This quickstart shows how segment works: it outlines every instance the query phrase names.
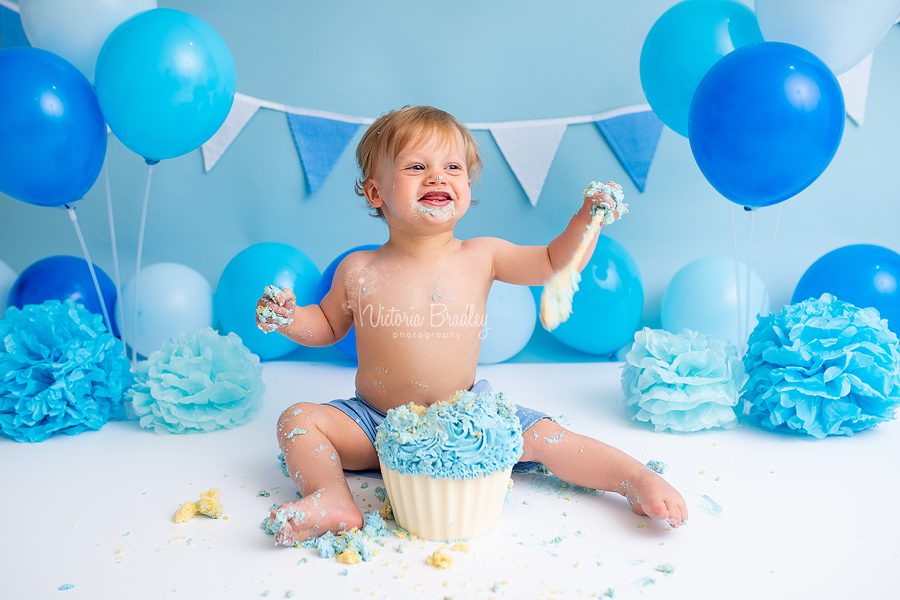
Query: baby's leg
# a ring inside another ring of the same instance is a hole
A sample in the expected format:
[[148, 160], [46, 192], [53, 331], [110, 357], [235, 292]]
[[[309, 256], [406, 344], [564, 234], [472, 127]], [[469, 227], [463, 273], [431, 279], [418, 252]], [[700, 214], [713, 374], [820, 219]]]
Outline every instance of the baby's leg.
[[588, 488], [619, 492], [628, 499], [635, 513], [661, 520], [667, 520], [674, 527], [680, 526], [687, 518], [687, 509], [683, 498], [676, 490], [655, 472], [626, 454], [597, 440], [571, 432], [549, 419], [542, 419], [523, 433], [524, 443], [523, 461], [540, 461], [554, 474], [565, 481]]
[[303, 498], [296, 502], [284, 504], [270, 516], [275, 520], [278, 512], [287, 519], [276, 536], [276, 540], [285, 545], [293, 545], [308, 538], [321, 535], [328, 531], [336, 532], [363, 526], [363, 516], [354, 502], [343, 474], [343, 468], [358, 470], [378, 468], [377, 455], [371, 442], [361, 428], [348, 416], [333, 406], [300, 402], [284, 411], [278, 421], [277, 436], [288, 469]]

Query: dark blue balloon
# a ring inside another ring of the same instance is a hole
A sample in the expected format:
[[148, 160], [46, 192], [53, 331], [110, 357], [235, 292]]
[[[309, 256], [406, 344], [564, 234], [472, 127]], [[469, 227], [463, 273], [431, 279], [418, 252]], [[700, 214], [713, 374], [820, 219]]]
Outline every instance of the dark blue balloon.
[[688, 128], [692, 152], [702, 173], [715, 189], [732, 202], [749, 207], [767, 206], [781, 202], [804, 190], [825, 170], [838, 148], [844, 127], [844, 101], [839, 83], [825, 64], [810, 52], [793, 45], [775, 42], [764, 42], [738, 48], [715, 63], [700, 82], [691, 102]]
[[900, 332], [900, 260], [900, 254], [876, 245], [861, 244], [841, 247], [826, 254], [814, 262], [803, 275], [797, 285], [791, 300], [793, 304], [812, 298], [818, 298], [824, 293], [829, 293], [838, 299], [861, 308], [875, 307], [883, 318], [887, 319], [889, 328], [895, 333]]
[[[341, 254], [330, 263], [325, 270], [319, 282], [316, 294], [316, 302], [320, 303], [329, 290], [331, 289], [335, 272], [341, 261], [353, 252], [362, 251], [374, 250], [380, 247], [379, 245], [362, 245], [346, 251]], [[335, 347], [346, 355], [355, 360], [358, 358], [356, 347], [355, 328], [352, 326], [347, 335], [342, 339], [335, 343]]]
[[[102, 310], [86, 259], [70, 256], [53, 256], [38, 261], [29, 266], [18, 276], [9, 292], [8, 306], [15, 306], [20, 309], [29, 304], [41, 304], [47, 300], [54, 299], [62, 301], [69, 299], [83, 305], [89, 312], [102, 315]], [[116, 297], [115, 285], [109, 276], [94, 264], [94, 268], [115, 337], [119, 335], [114, 316]]]
[[14, 198], [33, 205], [50, 207], [73, 203], [82, 198], [95, 182], [103, 165], [107, 144], [106, 125], [92, 86], [78, 69], [62, 58], [48, 51], [29, 47], [14, 47], [0, 50], [0, 191]]

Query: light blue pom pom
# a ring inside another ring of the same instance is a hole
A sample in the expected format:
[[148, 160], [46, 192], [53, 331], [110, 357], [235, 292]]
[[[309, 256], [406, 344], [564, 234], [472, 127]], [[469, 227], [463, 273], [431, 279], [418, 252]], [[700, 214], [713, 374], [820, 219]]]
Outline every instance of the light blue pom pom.
[[679, 334], [645, 328], [637, 333], [631, 349], [626, 355], [621, 382], [628, 409], [633, 419], [652, 423], [656, 431], [691, 432], [717, 427], [732, 429], [738, 424], [738, 417], [734, 408], [738, 401], [738, 392], [745, 379], [743, 366], [733, 346], [709, 336], [686, 329]]
[[750, 412], [767, 429], [807, 434], [819, 438], [831, 435], [849, 435], [893, 418], [900, 401], [900, 359], [897, 336], [887, 328], [887, 323], [874, 308], [859, 308], [838, 300], [827, 293], [819, 298], [784, 307], [777, 316], [762, 317], [749, 338], [749, 349], [743, 360], [749, 377], [743, 391], [743, 398], [752, 404]]
[[123, 392], [131, 385], [132, 377], [122, 343], [107, 332], [101, 316], [93, 314], [71, 300], [49, 300], [39, 305], [27, 305], [23, 308], [9, 307], [0, 323], [0, 435], [22, 442], [39, 442], [57, 434], [75, 435], [87, 430], [97, 430], [110, 419], [122, 415]]
[[196, 332], [183, 334], [169, 341], [138, 365], [135, 385], [127, 392], [126, 400], [144, 428], [153, 428], [158, 434], [175, 433], [203, 432], [239, 426], [249, 421], [260, 408], [265, 391], [259, 358], [247, 349], [236, 334], [220, 335], [209, 327]]

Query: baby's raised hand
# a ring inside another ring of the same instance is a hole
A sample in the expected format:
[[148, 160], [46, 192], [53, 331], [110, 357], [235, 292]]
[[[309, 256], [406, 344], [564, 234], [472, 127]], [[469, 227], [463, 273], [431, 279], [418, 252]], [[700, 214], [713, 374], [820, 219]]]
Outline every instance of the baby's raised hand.
[[592, 206], [591, 211], [592, 215], [601, 215], [601, 220], [604, 225], [612, 223], [628, 212], [627, 204], [623, 203], [624, 197], [624, 193], [621, 186], [613, 182], [604, 183], [592, 182], [584, 191], [583, 197], [586, 203], [590, 202]]
[[283, 289], [270, 285], [265, 288], [263, 296], [257, 301], [256, 315], [257, 327], [265, 333], [282, 330], [292, 323], [296, 297], [291, 289]]

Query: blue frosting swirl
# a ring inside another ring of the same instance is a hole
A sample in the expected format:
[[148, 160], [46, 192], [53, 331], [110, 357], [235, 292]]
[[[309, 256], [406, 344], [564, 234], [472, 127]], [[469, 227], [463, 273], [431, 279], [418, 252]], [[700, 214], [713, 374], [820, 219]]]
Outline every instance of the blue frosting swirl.
[[384, 421], [378, 428], [375, 446], [381, 460], [388, 469], [407, 475], [424, 475], [435, 478], [476, 478], [509, 468], [519, 460], [523, 449], [522, 432], [514, 404], [509, 401], [503, 392], [475, 393], [462, 390], [446, 401], [436, 403], [427, 408], [412, 403], [389, 410]]

